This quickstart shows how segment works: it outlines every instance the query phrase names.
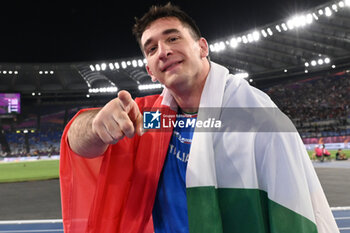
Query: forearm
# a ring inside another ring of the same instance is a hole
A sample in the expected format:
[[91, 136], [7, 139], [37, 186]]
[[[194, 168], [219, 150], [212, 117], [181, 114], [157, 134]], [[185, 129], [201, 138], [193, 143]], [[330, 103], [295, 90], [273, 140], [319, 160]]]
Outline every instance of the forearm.
[[68, 141], [71, 149], [76, 153], [84, 157], [91, 158], [96, 157], [102, 154], [107, 150], [108, 144], [104, 143], [97, 134], [94, 133], [92, 129], [92, 123], [94, 118], [99, 111], [97, 108], [96, 110], [92, 110], [86, 111], [82, 113], [78, 116], [76, 118], [72, 123], [68, 131]]

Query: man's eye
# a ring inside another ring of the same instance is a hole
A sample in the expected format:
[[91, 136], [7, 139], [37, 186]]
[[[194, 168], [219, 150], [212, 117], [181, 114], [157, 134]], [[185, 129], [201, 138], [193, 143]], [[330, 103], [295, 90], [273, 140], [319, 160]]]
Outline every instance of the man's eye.
[[173, 42], [174, 41], [178, 40], [178, 37], [171, 37], [169, 40]]
[[154, 47], [150, 47], [148, 50], [148, 54], [149, 54], [153, 53], [156, 49], [155, 45]]

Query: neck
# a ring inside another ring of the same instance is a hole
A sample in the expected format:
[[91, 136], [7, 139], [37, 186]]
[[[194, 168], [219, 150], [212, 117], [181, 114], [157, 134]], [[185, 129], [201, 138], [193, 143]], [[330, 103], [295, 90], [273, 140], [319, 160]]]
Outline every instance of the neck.
[[209, 62], [205, 62], [203, 66], [202, 72], [199, 74], [198, 78], [193, 78], [194, 82], [190, 83], [189, 85], [185, 87], [183, 86], [179, 88], [171, 89], [169, 89], [178, 105], [184, 112], [191, 112], [189, 113], [198, 112], [201, 96], [210, 68]]

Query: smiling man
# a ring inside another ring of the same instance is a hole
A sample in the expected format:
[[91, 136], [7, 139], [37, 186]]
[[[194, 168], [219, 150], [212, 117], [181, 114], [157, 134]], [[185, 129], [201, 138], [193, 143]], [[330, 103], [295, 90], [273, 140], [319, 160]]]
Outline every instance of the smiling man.
[[176, 102], [182, 110], [193, 112], [198, 108], [202, 91], [205, 83], [206, 78], [209, 72], [208, 49], [207, 41], [188, 26], [175, 17], [168, 17], [166, 18], [161, 18], [151, 23], [142, 34], [141, 41], [140, 41], [143, 51], [148, 63], [146, 68], [153, 81], [158, 81], [163, 84], [168, 88]]
[[[287, 129], [280, 126], [291, 125], [289, 119], [281, 123], [286, 118], [266, 94], [251, 86], [243, 79], [236, 78], [225, 68], [208, 60], [208, 45], [193, 20], [177, 7], [169, 4], [163, 6], [154, 6], [141, 18], [136, 20], [133, 32], [148, 63], [146, 68], [153, 81], [158, 81], [165, 86], [163, 94], [133, 99], [127, 91], [122, 91], [102, 108], [81, 110], [68, 124], [62, 137], [60, 165], [62, 206], [65, 233], [87, 232], [102, 233], [148, 232], [165, 233], [180, 232], [187, 233], [240, 232], [317, 233], [339, 232], [320, 184], [300, 138], [294, 127]], [[167, 116], [175, 116], [178, 122], [194, 122], [187, 127], [180, 123], [145, 132], [142, 126], [144, 109], [151, 109], [152, 121]], [[207, 129], [202, 131], [196, 122], [209, 122], [208, 119], [219, 119], [221, 129], [215, 131]]]

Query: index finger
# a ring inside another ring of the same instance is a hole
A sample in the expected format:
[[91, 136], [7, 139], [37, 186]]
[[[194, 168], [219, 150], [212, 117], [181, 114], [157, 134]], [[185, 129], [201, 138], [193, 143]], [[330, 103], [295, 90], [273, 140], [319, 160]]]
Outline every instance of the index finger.
[[133, 104], [134, 106], [134, 101], [131, 96], [130, 93], [124, 90], [123, 90], [118, 93], [118, 97], [121, 102], [123, 108], [128, 114], [130, 110], [134, 107]]
[[118, 93], [118, 97], [121, 102], [123, 108], [127, 113], [130, 119], [134, 124], [136, 126], [141, 117], [142, 120], [142, 115], [137, 104], [136, 103], [132, 98], [129, 92], [123, 90]]

